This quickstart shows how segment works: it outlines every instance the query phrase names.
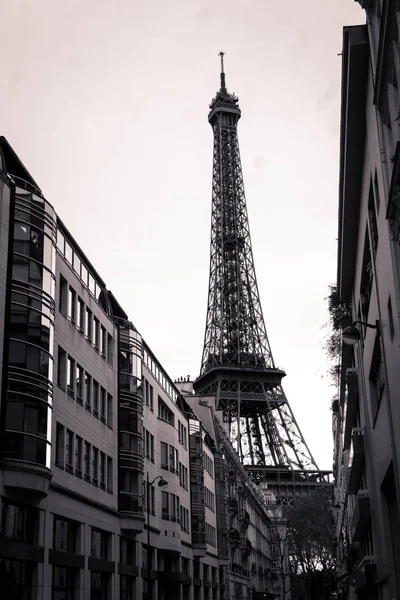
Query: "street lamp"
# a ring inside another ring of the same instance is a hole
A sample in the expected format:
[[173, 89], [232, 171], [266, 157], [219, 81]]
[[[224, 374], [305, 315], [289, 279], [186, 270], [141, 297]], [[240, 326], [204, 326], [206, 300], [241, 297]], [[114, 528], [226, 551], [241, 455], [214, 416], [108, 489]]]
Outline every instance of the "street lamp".
[[157, 476], [151, 481], [149, 481], [149, 474], [147, 471], [146, 487], [147, 509], [147, 600], [152, 600], [152, 596], [150, 592], [151, 588], [151, 563], [150, 540], [150, 490], [152, 485], [158, 480], [158, 487], [164, 487], [168, 485], [168, 483], [161, 475]]
[[356, 345], [361, 339], [361, 334], [359, 330], [356, 326], [357, 323], [361, 325], [372, 329], [376, 329], [379, 337], [380, 334], [379, 323], [378, 319], [375, 323], [375, 325], [361, 322], [362, 321], [354, 321], [352, 325], [345, 328], [342, 333], [342, 339], [344, 344], [352, 346]]

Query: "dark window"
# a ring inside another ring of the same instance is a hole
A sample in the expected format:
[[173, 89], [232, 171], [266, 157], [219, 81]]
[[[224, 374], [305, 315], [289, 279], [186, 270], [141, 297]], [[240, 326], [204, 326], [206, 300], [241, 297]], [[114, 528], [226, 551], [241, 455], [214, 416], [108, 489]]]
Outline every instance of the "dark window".
[[89, 443], [85, 441], [84, 444], [84, 478], [85, 480], [90, 482], [91, 476], [90, 478], [91, 466], [91, 447]]
[[100, 328], [100, 353], [105, 359], [106, 355], [106, 337], [107, 333], [104, 327], [102, 325]]
[[371, 181], [370, 187], [368, 207], [369, 221], [370, 233], [371, 247], [375, 257], [379, 239], [376, 213], [374, 197], [372, 182]]
[[388, 307], [388, 312], [389, 324], [391, 340], [393, 340], [394, 336], [394, 326], [393, 313], [391, 299], [389, 296]]
[[83, 398], [83, 387], [84, 375], [83, 368], [78, 364], [77, 363], [76, 370], [76, 397], [77, 401], [82, 400]]
[[135, 578], [130, 576], [124, 575], [120, 575], [120, 600], [134, 600], [135, 597], [134, 592]]
[[136, 542], [130, 539], [120, 538], [120, 563], [125, 564], [132, 566], [136, 566], [136, 561], [135, 544]]
[[59, 295], [59, 311], [66, 317], [68, 314], [68, 284], [65, 278], [61, 275], [60, 274]]
[[379, 408], [384, 391], [385, 385], [384, 366], [381, 353], [380, 337], [376, 335], [369, 376], [370, 388], [371, 404], [373, 420]]
[[53, 538], [53, 548], [56, 550], [71, 553], [75, 553], [77, 548], [77, 536], [79, 524], [77, 522], [71, 521], [55, 515], [54, 517]]
[[106, 487], [106, 457], [105, 453], [101, 452], [100, 453], [100, 487], [103, 489], [107, 488]]
[[107, 560], [109, 558], [108, 553], [109, 545], [111, 534], [102, 530], [98, 529], [92, 527], [91, 532], [91, 557], [96, 558]]
[[56, 451], [55, 464], [59, 467], [64, 468], [64, 459], [65, 437], [65, 427], [57, 422], [56, 425]]
[[112, 365], [113, 361], [113, 337], [109, 334], [107, 334], [107, 360], [110, 365]]
[[75, 446], [75, 473], [78, 477], [82, 477], [82, 461], [83, 445], [83, 441], [81, 437], [77, 436], [76, 435]]
[[111, 457], [107, 456], [107, 490], [109, 493], [113, 493], [113, 461]]
[[85, 407], [89, 412], [91, 409], [91, 397], [92, 379], [90, 375], [86, 372], [85, 373]]
[[91, 571], [91, 593], [90, 600], [108, 600], [109, 596], [108, 592], [110, 575], [107, 573], [99, 572], [95, 572]]
[[113, 399], [111, 395], [107, 393], [107, 426], [111, 429], [113, 429]]
[[85, 329], [86, 339], [91, 342], [92, 341], [92, 337], [93, 317], [92, 313], [87, 307], [86, 309], [86, 320]]
[[75, 361], [71, 358], [73, 357], [68, 356], [67, 363], [67, 391], [69, 395], [74, 396], [75, 380]]
[[66, 353], [59, 345], [58, 350], [57, 376], [57, 382], [58, 386], [62, 388], [65, 392], [67, 376], [67, 358]]
[[102, 387], [101, 386], [100, 393], [100, 418], [101, 422], [105, 424], [106, 422], [106, 390]]
[[168, 469], [168, 446], [166, 443], [162, 442], [160, 443], [161, 451], [161, 467], [167, 469]]
[[32, 577], [33, 563], [29, 563], [25, 561], [16, 560], [0, 559], [0, 580], [1, 584], [0, 591], [1, 598], [5, 600], [32, 600]]
[[99, 383], [95, 380], [93, 380], [93, 414], [97, 419], [99, 415]]
[[169, 520], [169, 493], [167, 492], [161, 492], [162, 500], [162, 519], [167, 520]]
[[69, 320], [73, 323], [75, 323], [76, 319], [76, 294], [72, 287], [70, 285], [68, 293], [68, 316]]
[[52, 600], [75, 600], [75, 594], [77, 574], [77, 570], [70, 568], [55, 566], [53, 566], [53, 577], [52, 596]]
[[[38, 510], [31, 507], [27, 507], [4, 499], [2, 503], [1, 520], [1, 529], [0, 527], [1, 538], [11, 539], [15, 541], [23, 542], [33, 544], [35, 536], [35, 530], [38, 519]], [[2, 590], [0, 586], [0, 595]]]
[[73, 467], [74, 447], [74, 435], [72, 431], [68, 429], [67, 428], [66, 435], [66, 470], [69, 472], [73, 473]]
[[81, 298], [79, 297], [78, 296], [77, 313], [77, 327], [80, 332], [83, 333], [85, 324], [84, 321], [85, 310], [85, 306]]
[[93, 446], [92, 451], [92, 484], [97, 485], [98, 485], [99, 460], [99, 450]]
[[96, 350], [99, 350], [99, 329], [100, 327], [98, 319], [95, 317], [94, 316], [94, 321], [93, 330], [94, 328], [93, 344]]

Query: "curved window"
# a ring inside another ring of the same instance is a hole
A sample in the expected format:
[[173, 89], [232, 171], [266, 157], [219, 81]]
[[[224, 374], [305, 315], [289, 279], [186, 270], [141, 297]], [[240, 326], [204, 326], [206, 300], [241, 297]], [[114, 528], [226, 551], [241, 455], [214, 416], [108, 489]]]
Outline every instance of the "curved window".
[[56, 225], [54, 210], [44, 199], [17, 187], [15, 205], [15, 219], [13, 235], [13, 257], [11, 291], [10, 322], [8, 339], [9, 353], [7, 391], [5, 406], [4, 458], [36, 463], [50, 468], [53, 362], [54, 337], [55, 292]]

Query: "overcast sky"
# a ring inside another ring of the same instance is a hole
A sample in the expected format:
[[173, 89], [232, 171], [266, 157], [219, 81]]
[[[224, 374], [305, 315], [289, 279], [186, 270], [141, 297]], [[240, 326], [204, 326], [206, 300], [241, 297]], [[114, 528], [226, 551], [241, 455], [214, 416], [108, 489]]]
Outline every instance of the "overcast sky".
[[0, 135], [5, 135], [43, 191], [173, 379], [199, 373], [203, 342], [208, 285], [211, 197], [212, 132], [207, 120], [208, 106], [219, 85], [219, 50], [226, 51], [225, 66], [228, 91], [238, 94], [243, 117], [239, 123], [239, 137], [255, 263], [262, 305], [275, 362], [287, 372], [284, 387], [298, 422], [320, 468], [332, 467], [331, 400], [334, 391], [326, 374], [327, 364], [322, 345], [326, 333], [328, 285], [336, 279], [337, 206], [342, 26], [366, 22], [364, 14], [355, 0], [148, 0], [1, 0]]

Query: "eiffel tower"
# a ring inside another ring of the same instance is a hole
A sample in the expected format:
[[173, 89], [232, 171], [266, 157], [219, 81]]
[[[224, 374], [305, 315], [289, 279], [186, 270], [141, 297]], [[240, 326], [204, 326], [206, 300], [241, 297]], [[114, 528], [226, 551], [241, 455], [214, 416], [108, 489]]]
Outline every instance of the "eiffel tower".
[[258, 290], [252, 250], [238, 140], [237, 125], [241, 115], [237, 97], [226, 89], [223, 53], [221, 52], [220, 89], [211, 103], [208, 119], [213, 131], [213, 164], [211, 240], [209, 290], [204, 344], [200, 376], [193, 382], [196, 394], [215, 397], [217, 410], [222, 417], [223, 425], [243, 464], [256, 482], [266, 482], [276, 493], [281, 503], [296, 494], [307, 493], [318, 483], [327, 483], [328, 472], [319, 470], [298, 426], [281, 384], [285, 372], [275, 366], [267, 335]]

